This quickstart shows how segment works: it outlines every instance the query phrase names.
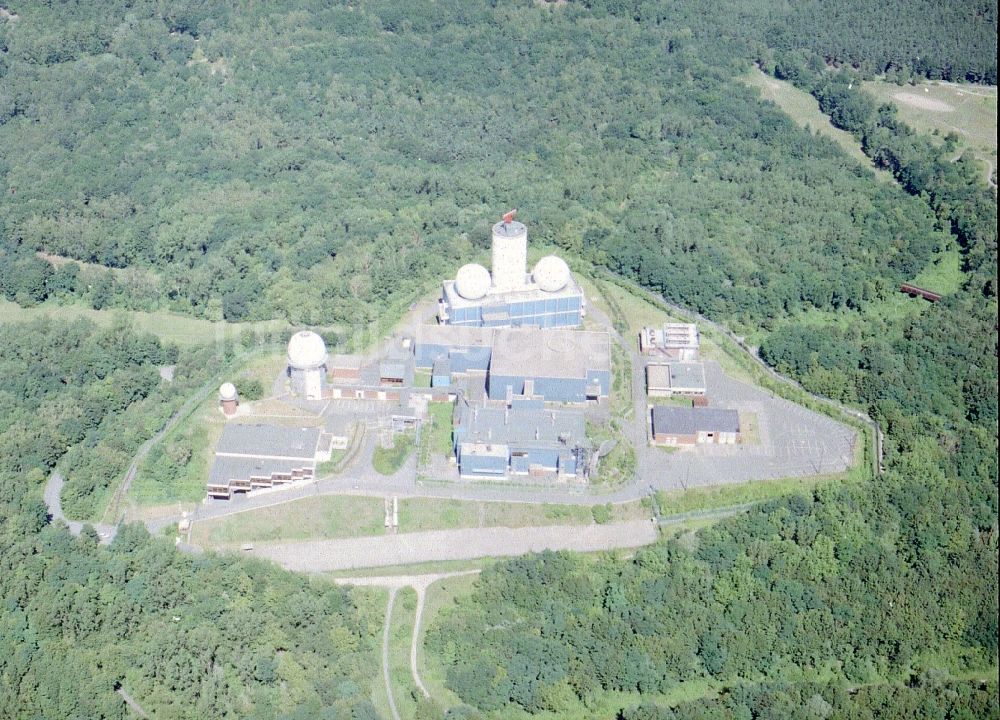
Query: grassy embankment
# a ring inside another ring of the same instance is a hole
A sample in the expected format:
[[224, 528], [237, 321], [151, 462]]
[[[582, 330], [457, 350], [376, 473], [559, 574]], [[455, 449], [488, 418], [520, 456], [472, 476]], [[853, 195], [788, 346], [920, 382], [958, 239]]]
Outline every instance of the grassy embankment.
[[[374, 497], [326, 495], [301, 499], [220, 518], [195, 523], [191, 539], [198, 545], [225, 547], [249, 541], [324, 539], [379, 535], [384, 533], [383, 499]], [[508, 527], [513, 528], [552, 525], [587, 525], [595, 522], [594, 508], [584, 505], [575, 505], [483, 502], [429, 498], [402, 498], [399, 502], [400, 532], [412, 532], [483, 527]], [[610, 523], [649, 518], [650, 511], [644, 501], [612, 505], [609, 514], [600, 518]], [[605, 508], [597, 514], [609, 513]]]
[[874, 172], [882, 180], [891, 181], [892, 177], [888, 172], [876, 169], [871, 160], [864, 153], [859, 143], [849, 132], [835, 127], [827, 116], [821, 111], [817, 100], [806, 91], [798, 89], [790, 83], [776, 79], [755, 67], [746, 75], [741, 78], [744, 83], [759, 90], [762, 98], [775, 104], [798, 125], [803, 128], [807, 127], [816, 134], [830, 139], [842, 148], [846, 154]]
[[400, 470], [414, 447], [415, 441], [413, 434], [409, 432], [405, 432], [394, 435], [392, 448], [378, 445], [374, 448], [372, 456], [372, 466], [375, 471], [386, 476], [392, 475]]

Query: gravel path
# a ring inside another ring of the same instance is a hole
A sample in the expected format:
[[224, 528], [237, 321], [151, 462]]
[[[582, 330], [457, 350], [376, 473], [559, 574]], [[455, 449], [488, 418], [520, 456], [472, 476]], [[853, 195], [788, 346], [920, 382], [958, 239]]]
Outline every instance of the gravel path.
[[656, 525], [647, 520], [613, 524], [582, 526], [550, 526], [526, 528], [479, 528], [412, 533], [371, 537], [312, 541], [256, 543], [253, 554], [273, 561], [291, 571], [319, 572], [402, 565], [436, 561], [474, 559], [483, 557], [512, 556], [545, 550], [571, 550], [589, 552], [619, 548], [634, 548], [655, 542], [658, 533]]

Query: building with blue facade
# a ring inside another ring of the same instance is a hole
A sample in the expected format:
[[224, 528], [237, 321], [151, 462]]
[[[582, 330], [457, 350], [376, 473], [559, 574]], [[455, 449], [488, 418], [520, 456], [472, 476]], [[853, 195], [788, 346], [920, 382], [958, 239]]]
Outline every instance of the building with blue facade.
[[487, 385], [488, 396], [492, 400], [508, 401], [517, 396], [536, 397], [551, 402], [579, 403], [607, 398], [610, 392], [611, 375], [610, 358], [610, 336], [605, 332], [569, 330], [551, 330], [543, 332], [529, 329], [504, 329], [495, 331]]
[[459, 269], [455, 279], [444, 281], [438, 311], [439, 322], [449, 325], [496, 328], [509, 327], [575, 327], [580, 325], [586, 313], [585, 297], [565, 262], [557, 256], [544, 256], [528, 274], [526, 262], [527, 231], [522, 223], [506, 219], [493, 226], [492, 255], [492, 271], [475, 264], [466, 265]]
[[508, 328], [500, 329], [446, 326], [421, 326], [417, 333], [414, 346], [417, 367], [432, 369], [432, 386], [445, 385], [443, 360], [447, 360], [448, 374], [485, 373], [488, 398], [509, 404], [513, 398], [525, 396], [549, 402], [578, 403], [603, 399], [609, 396], [611, 379], [610, 356], [610, 338], [609, 333], [566, 329]]
[[415, 365], [421, 368], [433, 368], [436, 361], [445, 357], [449, 362], [449, 372], [463, 374], [473, 372], [487, 373], [492, 354], [494, 330], [475, 327], [459, 327], [435, 325], [423, 325], [418, 328], [414, 342]]
[[503, 479], [512, 476], [557, 476], [565, 478], [576, 477], [585, 471], [588, 455], [584, 415], [581, 411], [545, 409], [540, 401], [521, 401], [510, 407], [461, 405], [457, 408], [453, 436], [454, 451], [462, 478]]

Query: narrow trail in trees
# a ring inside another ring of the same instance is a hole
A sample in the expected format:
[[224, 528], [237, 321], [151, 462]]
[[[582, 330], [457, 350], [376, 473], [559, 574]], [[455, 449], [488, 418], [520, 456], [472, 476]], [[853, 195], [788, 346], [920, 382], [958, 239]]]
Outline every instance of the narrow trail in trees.
[[382, 655], [383, 676], [387, 697], [389, 709], [393, 720], [401, 720], [399, 713], [394, 700], [390, 669], [390, 658], [389, 647], [390, 643], [392, 614], [398, 587], [390, 587], [389, 592], [386, 614], [384, 624]]
[[389, 606], [387, 613], [383, 644], [383, 670], [386, 680], [386, 685], [391, 707], [395, 713], [390, 680], [388, 659], [389, 645], [389, 629], [391, 621], [391, 610], [396, 593], [400, 588], [411, 587], [416, 591], [417, 598], [410, 650], [410, 662], [411, 672], [415, 685], [425, 698], [431, 697], [419, 674], [417, 659], [420, 633], [427, 589], [433, 584], [444, 579], [479, 574], [481, 569], [417, 575], [385, 576], [368, 576], [353, 578], [339, 578], [334, 581], [339, 585], [359, 585], [388, 588], [390, 593]]

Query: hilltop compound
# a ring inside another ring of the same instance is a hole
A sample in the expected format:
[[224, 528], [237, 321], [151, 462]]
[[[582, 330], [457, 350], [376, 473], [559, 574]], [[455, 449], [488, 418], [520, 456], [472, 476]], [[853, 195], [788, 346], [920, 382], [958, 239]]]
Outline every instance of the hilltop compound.
[[460, 268], [454, 280], [444, 281], [438, 305], [438, 318], [441, 324], [480, 327], [575, 327], [580, 325], [586, 313], [585, 298], [564, 260], [554, 255], [547, 256], [538, 261], [531, 273], [527, 274], [527, 230], [524, 224], [513, 219], [515, 211], [511, 211], [492, 227], [492, 271], [478, 264], [467, 264]]

